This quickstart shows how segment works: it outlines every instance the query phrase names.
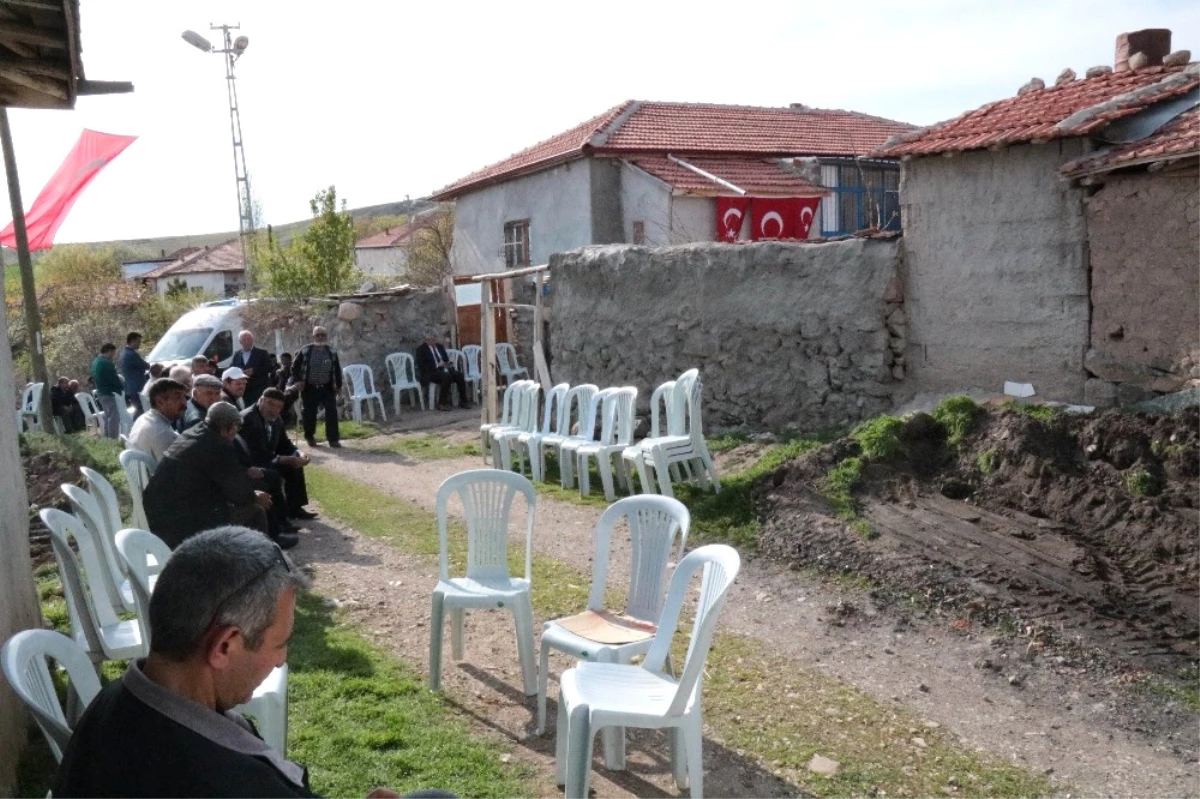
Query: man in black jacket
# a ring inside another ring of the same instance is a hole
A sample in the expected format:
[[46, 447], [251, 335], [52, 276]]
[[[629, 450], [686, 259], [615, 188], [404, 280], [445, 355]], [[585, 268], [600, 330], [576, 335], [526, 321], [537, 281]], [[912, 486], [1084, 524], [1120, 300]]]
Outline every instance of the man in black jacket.
[[244, 330], [239, 333], [238, 340], [241, 348], [233, 354], [231, 366], [240, 368], [246, 377], [247, 382], [243, 396], [244, 405], [248, 408], [254, 404], [271, 382], [271, 356], [265, 349], [254, 346], [255, 338], [250, 331]]
[[187, 430], [205, 420], [208, 408], [214, 403], [221, 400], [223, 387], [220, 379], [214, 375], [208, 374], [202, 374], [193, 377], [191, 395], [188, 401], [180, 431]]
[[282, 417], [285, 396], [278, 388], [268, 387], [253, 406], [242, 412], [243, 426], [240, 434], [250, 465], [277, 472], [282, 479], [286, 503], [284, 511], [288, 518], [306, 520], [316, 518], [316, 514], [304, 508], [308, 501], [304, 469], [310, 462], [309, 457], [298, 449], [287, 436]]
[[292, 372], [295, 383], [299, 388], [303, 405], [302, 423], [305, 437], [309, 446], [318, 446], [315, 437], [316, 414], [318, 407], [323, 407], [327, 437], [330, 447], [340, 448], [339, 437], [337, 398], [342, 388], [342, 371], [337, 353], [328, 344], [328, 333], [325, 327], [315, 326], [312, 333], [313, 341], [302, 348], [295, 357]]
[[440, 343], [437, 331], [429, 327], [425, 332], [425, 342], [415, 350], [415, 364], [418, 374], [418, 378], [424, 390], [431, 383], [438, 384], [437, 410], [447, 411], [452, 409], [450, 390], [451, 385], [457, 385], [461, 408], [468, 409], [472, 407], [467, 391], [464, 374], [451, 363], [446, 348]]
[[239, 460], [234, 441], [241, 427], [241, 417], [237, 409], [228, 403], [218, 402], [209, 407], [205, 421], [186, 431], [167, 449], [145, 488], [143, 500], [148, 522], [152, 531], [174, 549], [188, 538], [203, 530], [232, 523], [253, 527], [265, 533], [269, 532], [266, 512], [271, 506], [270, 494], [253, 488], [252, 479], [262, 479], [264, 473], [257, 469], [248, 471]]

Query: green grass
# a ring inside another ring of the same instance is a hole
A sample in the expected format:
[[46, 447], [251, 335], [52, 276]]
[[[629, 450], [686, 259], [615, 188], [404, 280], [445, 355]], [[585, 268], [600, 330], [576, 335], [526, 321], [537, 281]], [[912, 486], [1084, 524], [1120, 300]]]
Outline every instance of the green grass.
[[715, 454], [733, 449], [749, 442], [751, 437], [745, 432], [741, 431], [732, 431], [716, 437], [705, 439], [710, 453]]
[[423, 788], [439, 787], [462, 796], [529, 796], [531, 769], [515, 760], [509, 766], [500, 762], [500, 747], [471, 737], [465, 722], [455, 717], [442, 696], [427, 690], [421, 677], [411, 666], [382, 652], [339, 623], [318, 595], [303, 597], [297, 609], [295, 630], [289, 650], [289, 757], [308, 766], [314, 791], [331, 796], [363, 796], [375, 787], [386, 786], [403, 793]]
[[998, 464], [998, 453], [993, 449], [988, 449], [979, 453], [976, 459], [977, 466], [981, 474], [988, 475], [995, 471]]
[[965, 395], [955, 395], [945, 399], [934, 409], [931, 415], [947, 429], [947, 441], [952, 446], [956, 446], [968, 435], [973, 431], [978, 421], [986, 413], [973, 399]]
[[1151, 441], [1151, 452], [1157, 457], [1164, 460], [1173, 458], [1186, 456], [1188, 450], [1188, 446], [1181, 442], [1172, 442], [1157, 438]]
[[838, 517], [845, 520], [854, 520], [857, 516], [857, 509], [853, 499], [852, 492], [855, 486], [860, 482], [863, 464], [862, 459], [855, 457], [845, 459], [828, 472], [826, 477], [824, 495], [835, 511]]
[[369, 447], [365, 451], [380, 454], [399, 454], [423, 461], [471, 456], [478, 457], [482, 454], [479, 445], [473, 442], [458, 444], [448, 443], [443, 436], [431, 434], [422, 435], [405, 435], [383, 443]]
[[1058, 409], [1050, 406], [1018, 403], [1014, 401], [1010, 401], [1003, 404], [1004, 409], [1011, 410], [1040, 421], [1048, 421], [1056, 417], [1059, 413]]
[[859, 443], [864, 455], [872, 460], [881, 461], [891, 460], [901, 452], [902, 446], [900, 435], [904, 428], [904, 422], [895, 416], [881, 415], [863, 422], [851, 430], [850, 437]]
[[1161, 481], [1150, 471], [1143, 469], [1131, 469], [1126, 473], [1125, 482], [1128, 492], [1140, 496], [1154, 496], [1161, 493], [1162, 488]]
[[[339, 421], [339, 436], [340, 440], [359, 439], [366, 439], [380, 434], [379, 426], [371, 422], [356, 422], [352, 420]], [[315, 437], [318, 442], [328, 441], [324, 421], [317, 421]], [[295, 436], [303, 440], [302, 427], [296, 426]]]

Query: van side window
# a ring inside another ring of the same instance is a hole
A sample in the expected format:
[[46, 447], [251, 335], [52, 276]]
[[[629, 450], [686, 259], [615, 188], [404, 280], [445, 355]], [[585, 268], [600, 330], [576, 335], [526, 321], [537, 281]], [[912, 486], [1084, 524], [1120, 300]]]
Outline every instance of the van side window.
[[233, 353], [233, 335], [231, 330], [223, 330], [216, 334], [206, 351], [205, 355], [211, 360], [215, 360], [219, 363], [231, 357]]

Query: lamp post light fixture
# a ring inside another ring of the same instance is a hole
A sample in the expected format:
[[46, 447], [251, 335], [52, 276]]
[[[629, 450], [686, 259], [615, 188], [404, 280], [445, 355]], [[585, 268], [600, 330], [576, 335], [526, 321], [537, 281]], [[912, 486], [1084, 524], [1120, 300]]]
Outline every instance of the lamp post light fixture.
[[233, 37], [231, 31], [240, 30], [240, 25], [210, 25], [210, 30], [221, 30], [223, 37], [223, 49], [218, 49], [206, 38], [193, 30], [186, 30], [181, 35], [184, 40], [203, 52], [221, 54], [225, 56], [227, 90], [229, 102], [231, 134], [233, 150], [239, 214], [239, 231], [248, 287], [252, 287], [253, 275], [247, 256], [247, 242], [252, 239], [256, 230], [256, 222], [244, 152], [234, 69], [235, 63], [248, 47], [248, 37], [241, 35]]

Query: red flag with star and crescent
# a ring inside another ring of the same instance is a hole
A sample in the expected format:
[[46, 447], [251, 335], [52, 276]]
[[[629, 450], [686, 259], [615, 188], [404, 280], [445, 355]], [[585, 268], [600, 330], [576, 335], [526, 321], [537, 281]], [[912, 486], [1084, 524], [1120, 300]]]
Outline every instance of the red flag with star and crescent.
[[816, 197], [807, 197], [797, 199], [799, 209], [795, 229], [795, 239], [807, 239], [818, 210], [822, 198]]
[[754, 198], [751, 207], [752, 220], [751, 235], [752, 240], [769, 239], [791, 239], [796, 237], [795, 232], [800, 213], [799, 198]]
[[750, 203], [749, 198], [739, 197], [718, 197], [716, 203], [718, 241], [733, 242], [739, 239], [743, 225]]
[[[30, 251], [46, 249], [52, 246], [54, 236], [78, 197], [104, 166], [135, 141], [137, 137], [108, 134], [85, 129], [67, 157], [39, 194], [25, 215], [25, 221]], [[0, 233], [0, 244], [12, 248], [16, 247], [14, 225], [11, 221]]]

